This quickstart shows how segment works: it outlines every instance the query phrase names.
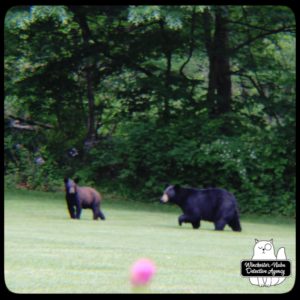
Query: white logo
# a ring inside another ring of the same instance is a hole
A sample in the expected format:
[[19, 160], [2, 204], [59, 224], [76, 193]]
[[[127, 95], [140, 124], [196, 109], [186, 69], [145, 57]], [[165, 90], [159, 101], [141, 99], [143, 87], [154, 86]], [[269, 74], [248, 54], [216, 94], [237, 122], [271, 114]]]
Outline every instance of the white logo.
[[242, 272], [242, 276], [249, 277], [250, 284], [256, 285], [262, 287], [268, 287], [280, 284], [290, 275], [290, 262], [286, 256], [284, 247], [279, 248], [276, 255], [273, 243], [273, 239], [269, 240], [260, 240], [255, 239], [255, 243], [254, 247], [252, 260], [247, 260], [242, 261], [241, 268]]

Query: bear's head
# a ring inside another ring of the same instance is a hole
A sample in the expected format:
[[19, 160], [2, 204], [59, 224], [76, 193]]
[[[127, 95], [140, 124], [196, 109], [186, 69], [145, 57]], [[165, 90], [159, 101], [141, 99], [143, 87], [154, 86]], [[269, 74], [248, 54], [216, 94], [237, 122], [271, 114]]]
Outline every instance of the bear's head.
[[180, 189], [180, 187], [177, 183], [176, 185], [168, 185], [166, 186], [162, 196], [160, 199], [160, 202], [163, 203], [171, 202], [175, 202], [176, 196], [178, 193]]
[[79, 178], [74, 178], [74, 180], [73, 180], [69, 178], [65, 177], [64, 180], [65, 185], [66, 193], [71, 195], [75, 195], [77, 191], [77, 184], [79, 180]]

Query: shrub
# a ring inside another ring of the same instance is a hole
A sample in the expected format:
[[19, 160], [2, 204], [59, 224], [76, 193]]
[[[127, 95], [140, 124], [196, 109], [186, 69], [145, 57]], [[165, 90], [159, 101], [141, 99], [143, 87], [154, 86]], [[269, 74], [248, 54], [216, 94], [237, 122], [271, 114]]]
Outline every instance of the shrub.
[[5, 180], [5, 186], [8, 187], [12, 187], [12, 186], [31, 189], [47, 191], [53, 191], [60, 190], [62, 183], [61, 176], [55, 161], [47, 151], [45, 147], [40, 148], [38, 154], [30, 152], [27, 148], [20, 144], [14, 152], [15, 161], [14, 163], [10, 161], [7, 165], [6, 169]]
[[[212, 187], [216, 186], [226, 188], [237, 196], [240, 206], [241, 212], [268, 214], [272, 212], [287, 215], [294, 215], [295, 209], [295, 181], [290, 180], [294, 173], [287, 174], [288, 170], [294, 170], [294, 157], [286, 154], [286, 145], [277, 135], [266, 130], [257, 129], [252, 132], [248, 130], [243, 134], [227, 136], [218, 133], [217, 126], [223, 126], [222, 122], [212, 120], [212, 126], [206, 118], [205, 123], [182, 120], [177, 123], [172, 123], [162, 126], [154, 121], [128, 122], [120, 128], [115, 137], [101, 143], [90, 153], [90, 176], [95, 173], [98, 179], [103, 182], [103, 178], [113, 180], [117, 186], [136, 192], [138, 199], [157, 200], [164, 187], [164, 183], [176, 183], [198, 187]], [[208, 136], [210, 124], [215, 130]], [[242, 127], [239, 132], [243, 132]]]

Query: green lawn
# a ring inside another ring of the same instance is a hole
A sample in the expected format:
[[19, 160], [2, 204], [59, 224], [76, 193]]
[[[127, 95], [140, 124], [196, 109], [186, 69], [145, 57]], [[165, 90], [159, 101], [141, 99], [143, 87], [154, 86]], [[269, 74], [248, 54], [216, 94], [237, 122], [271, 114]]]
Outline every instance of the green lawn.
[[[295, 277], [295, 222], [276, 219], [276, 223], [270, 218], [241, 218], [243, 229], [242, 233], [232, 232], [228, 226], [223, 232], [216, 232], [212, 223], [202, 222], [200, 230], [193, 230], [189, 224], [184, 224], [181, 228], [177, 224], [177, 218], [180, 213], [179, 208], [154, 204], [141, 203], [121, 200], [113, 194], [104, 194], [105, 199], [102, 208], [107, 221], [93, 221], [91, 210], [83, 210], [82, 220], [71, 220], [68, 216], [63, 193], [47, 193], [27, 191], [6, 191], [4, 208], [5, 214], [5, 281], [9, 290], [16, 293], [134, 293], [129, 282], [129, 268], [134, 261], [141, 257], [147, 257], [153, 260], [157, 267], [157, 273], [149, 287], [141, 292], [160, 293], [283, 293], [293, 288]], [[240, 276], [240, 260], [251, 259], [255, 239], [273, 239], [276, 251], [281, 247], [285, 247], [287, 256], [292, 261], [292, 274], [281, 285], [267, 288], [252, 286], [247, 279]]]

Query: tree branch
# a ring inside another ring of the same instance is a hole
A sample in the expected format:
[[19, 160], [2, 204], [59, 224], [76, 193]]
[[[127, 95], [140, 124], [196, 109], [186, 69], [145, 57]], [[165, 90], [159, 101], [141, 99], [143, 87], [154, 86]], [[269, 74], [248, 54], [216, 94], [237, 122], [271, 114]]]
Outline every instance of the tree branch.
[[251, 25], [251, 24], [238, 21], [236, 21], [228, 20], [228, 23], [233, 24], [235, 24], [250, 28], [259, 30], [271, 33], [274, 30], [272, 29], [267, 29], [266, 27], [262, 27], [254, 25]]
[[[23, 130], [36, 130], [38, 125], [38, 127], [42, 127], [46, 129], [53, 129], [54, 127], [54, 126], [36, 121], [28, 120], [25, 119], [20, 117], [16, 117], [11, 115], [7, 115], [8, 120], [9, 119], [11, 127]], [[22, 123], [26, 123], [27, 124], [22, 124]]]
[[287, 27], [285, 26], [283, 27], [265, 32], [258, 34], [255, 36], [250, 38], [239, 45], [231, 49], [230, 50], [231, 54], [236, 52], [242, 48], [249, 45], [250, 44], [259, 39], [266, 37], [266, 36], [276, 34], [280, 32], [295, 32], [295, 28], [293, 27]]
[[[261, 85], [258, 80], [255, 80], [252, 76], [242, 73], [239, 71], [232, 73], [232, 75], [236, 75], [238, 76], [247, 78], [252, 84], [256, 89], [260, 97], [265, 100], [265, 103], [269, 103], [269, 99], [266, 95]], [[273, 110], [271, 106], [265, 104], [266, 111], [269, 115], [270, 116], [274, 117], [278, 126], [282, 126], [282, 125], [278, 116]]]
[[212, 37], [211, 33], [212, 23], [212, 17], [210, 14], [209, 10], [206, 8], [204, 12], [203, 18], [204, 36], [205, 46], [208, 54], [212, 53], [211, 52], [212, 44]]

